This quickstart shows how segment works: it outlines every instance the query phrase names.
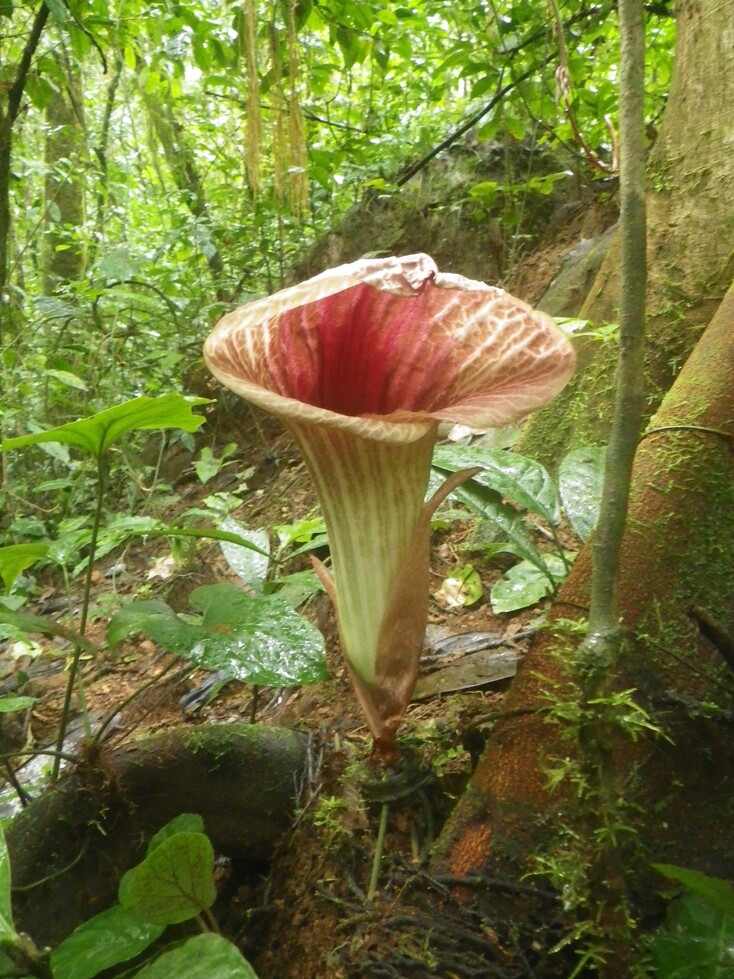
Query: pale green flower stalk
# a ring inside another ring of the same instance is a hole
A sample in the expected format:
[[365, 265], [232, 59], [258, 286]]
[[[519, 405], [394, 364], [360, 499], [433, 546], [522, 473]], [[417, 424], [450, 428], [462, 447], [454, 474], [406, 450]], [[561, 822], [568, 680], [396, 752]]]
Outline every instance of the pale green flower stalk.
[[210, 370], [222, 383], [256, 405], [279, 416], [300, 448], [316, 489], [328, 531], [334, 580], [321, 564], [316, 568], [336, 608], [342, 649], [374, 742], [374, 757], [388, 762], [395, 757], [395, 738], [416, 680], [428, 609], [430, 520], [437, 505], [476, 469], [454, 475], [428, 502], [424, 502], [438, 424], [445, 421], [482, 429], [514, 422], [548, 403], [569, 380], [576, 362], [572, 347], [550, 318], [495, 287], [438, 271], [430, 256], [421, 254], [398, 258], [363, 260], [330, 271], [224, 316], [205, 343], [204, 355]]

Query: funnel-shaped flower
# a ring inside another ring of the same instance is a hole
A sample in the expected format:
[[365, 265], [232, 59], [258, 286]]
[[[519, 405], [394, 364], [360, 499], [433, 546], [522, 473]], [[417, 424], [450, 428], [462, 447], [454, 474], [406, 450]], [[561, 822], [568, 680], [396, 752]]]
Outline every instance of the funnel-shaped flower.
[[456, 474], [428, 503], [424, 503], [434, 442], [440, 420], [485, 428], [515, 421], [549, 402], [569, 380], [575, 360], [571, 346], [550, 318], [494, 287], [456, 275], [439, 273], [431, 257], [422, 255], [359, 261], [327, 272], [224, 316], [205, 343], [204, 354], [210, 370], [220, 381], [246, 399], [280, 417], [297, 442], [316, 487], [328, 532], [333, 563], [334, 583], [322, 567], [318, 570], [336, 607], [342, 647], [379, 756], [388, 759], [416, 678], [428, 607], [430, 517], [438, 503], [470, 473]]

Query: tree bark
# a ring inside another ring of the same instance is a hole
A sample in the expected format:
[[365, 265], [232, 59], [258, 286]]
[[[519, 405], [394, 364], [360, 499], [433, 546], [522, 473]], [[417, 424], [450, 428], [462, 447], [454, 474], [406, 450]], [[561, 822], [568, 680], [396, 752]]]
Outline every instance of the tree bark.
[[38, 8], [12, 82], [6, 86], [0, 86], [0, 348], [3, 348], [12, 312], [12, 305], [7, 294], [9, 268], [8, 263], [10, 225], [10, 184], [14, 126], [19, 113], [29, 70], [49, 15], [49, 10], [45, 3], [41, 3]]
[[[216, 239], [216, 230], [212, 223], [204, 186], [193, 152], [189, 144], [184, 127], [177, 118], [170, 104], [155, 93], [145, 93], [143, 99], [153, 131], [162, 149], [176, 186], [182, 194], [187, 207], [196, 220], [201, 223], [202, 237], [199, 246], [203, 252], [214, 283], [218, 302], [227, 303], [231, 300], [223, 282], [224, 264]], [[210, 240], [204, 244], [203, 234], [208, 234]]]
[[[729, 137], [734, 128], [734, 56], [731, 41], [731, 25], [734, 21], [734, 0], [682, 0], [676, 6], [678, 28], [673, 79], [663, 121], [648, 164], [648, 299], [647, 416], [652, 415], [725, 294], [734, 275], [734, 209], [722, 205], [722, 188], [734, 185], [734, 162]], [[614, 394], [613, 355], [609, 345], [591, 337], [578, 340], [579, 364], [574, 378], [560, 397], [534, 419], [522, 435], [521, 452], [555, 467], [569, 448], [607, 441]], [[618, 233], [579, 314], [598, 325], [618, 321], [621, 239]]]
[[79, 69], [71, 64], [68, 58], [59, 58], [66, 75], [66, 91], [56, 91], [46, 110], [45, 161], [46, 162], [43, 255], [43, 287], [46, 295], [52, 295], [61, 285], [83, 278], [86, 262], [86, 249], [83, 237], [85, 214], [85, 163], [87, 158], [86, 137], [84, 126], [82, 82]]
[[[647, 860], [657, 860], [689, 866], [717, 876], [734, 877], [734, 852], [727, 820], [734, 798], [734, 740], [726, 719], [734, 690], [731, 668], [703, 625], [708, 618], [716, 623], [719, 636], [734, 633], [734, 453], [734, 289], [733, 285], [643, 437], [635, 461], [628, 522], [621, 553], [619, 603], [627, 638], [613, 686], [617, 691], [636, 687], [638, 700], [674, 744], [651, 735], [631, 744], [620, 728], [611, 730], [615, 762], [628, 802], [642, 806], [633, 821], [646, 861], [635, 865], [634, 892], [641, 901], [648, 881]], [[515, 880], [532, 868], [532, 856], [560, 845], [554, 828], [580, 806], [572, 785], [554, 794], [547, 786], [548, 770], [554, 759], [567, 758], [573, 748], [563, 736], [563, 724], [547, 724], [550, 703], [575, 696], [572, 635], [560, 629], [542, 634], [529, 653], [507, 697], [507, 719], [496, 724], [486, 751], [440, 840], [433, 869], [460, 875], [476, 872], [494, 877], [503, 872]], [[561, 619], [581, 620], [588, 610], [592, 548], [585, 546], [552, 608], [551, 621], [558, 628]]]

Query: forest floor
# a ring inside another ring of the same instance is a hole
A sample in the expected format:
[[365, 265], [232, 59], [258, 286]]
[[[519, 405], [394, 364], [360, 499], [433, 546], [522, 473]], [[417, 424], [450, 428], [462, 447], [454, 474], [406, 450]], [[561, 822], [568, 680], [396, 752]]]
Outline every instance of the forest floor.
[[[542, 619], [542, 604], [512, 615], [495, 616], [485, 596], [513, 559], [500, 555], [490, 561], [462, 550], [471, 523], [457, 521], [434, 534], [431, 565], [431, 601], [425, 655], [416, 691], [401, 730], [401, 743], [420, 756], [422, 771], [431, 770], [430, 786], [390, 805], [376, 897], [367, 901], [382, 805], [366, 796], [359, 765], [369, 753], [370, 740], [339, 651], [335, 618], [329, 600], [321, 592], [304, 611], [325, 636], [330, 677], [326, 682], [296, 688], [259, 691], [253, 704], [253, 689], [237, 682], [226, 683], [208, 703], [186, 711], [181, 701], [208, 678], [144, 638], [127, 639], [113, 655], [105, 645], [105, 625], [113, 609], [141, 596], [163, 599], [179, 612], [188, 610], [188, 595], [198, 585], [237, 580], [217, 543], [199, 543], [195, 558], [185, 570], [176, 567], [166, 543], [156, 538], [109, 554], [95, 569], [92, 608], [87, 636], [101, 652], [83, 663], [84, 694], [93, 724], [108, 723], [105, 746], [111, 748], [172, 727], [251, 722], [305, 730], [313, 734], [314, 775], [295, 828], [283, 841], [268, 869], [223, 871], [229, 900], [221, 913], [225, 932], [238, 942], [263, 979], [311, 976], [315, 979], [361, 974], [361, 968], [344, 964], [353, 957], [355, 935], [348, 922], [364, 928], [391, 905], [412, 874], [419, 873], [455, 799], [465, 787], [531, 632]], [[197, 479], [189, 458], [168, 466], [181, 510], [197, 506], [206, 495], [227, 488], [238, 472], [254, 468], [254, 488], [234, 515], [243, 526], [266, 528], [311, 517], [316, 503], [305, 468], [276, 420], [244, 409], [231, 424], [218, 415], [219, 441], [237, 441], [235, 461], [205, 486]], [[20, 724], [17, 715], [4, 715], [5, 751], [54, 744], [67, 680], [68, 651], [45, 639], [41, 655], [18, 660], [6, 654], [2, 658], [6, 692], [25, 672], [29, 677], [19, 691], [37, 699]], [[484, 597], [470, 606], [452, 606], [442, 599], [441, 586], [470, 557], [481, 576]], [[48, 580], [29, 612], [53, 616], [81, 599], [81, 585], [68, 597], [61, 581]], [[570, 551], [579, 545], [566, 527], [560, 536]], [[308, 566], [306, 555], [282, 569], [286, 573]], [[458, 640], [448, 652], [439, 653], [449, 636]], [[78, 720], [82, 708], [75, 694], [71, 704]]]
[[[179, 612], [188, 611], [188, 596], [198, 585], [237, 580], [217, 543], [198, 542], [196, 555], [184, 568], [175, 563], [165, 540], [153, 537], [107, 555], [95, 568], [87, 637], [100, 651], [83, 662], [83, 688], [90, 719], [107, 726], [105, 745], [112, 748], [174, 726], [249, 723], [295, 728], [312, 733], [314, 766], [309, 797], [301, 801], [294, 828], [277, 848], [267, 868], [224, 868], [221, 872], [228, 903], [220, 916], [224, 933], [236, 940], [262, 979], [326, 979], [364, 975], [401, 976], [401, 971], [358, 965], [400, 953], [400, 941], [382, 919], [425, 868], [430, 848], [472, 772], [532, 631], [542, 622], [543, 604], [509, 615], [494, 615], [487, 598], [492, 585], [515, 560], [503, 554], [489, 560], [464, 548], [471, 524], [458, 520], [433, 534], [431, 561], [431, 605], [421, 674], [401, 731], [401, 743], [414, 750], [433, 773], [430, 785], [390, 804], [370, 799], [358, 771], [371, 743], [339, 651], [335, 618], [327, 597], [320, 592], [303, 612], [324, 634], [330, 675], [326, 682], [296, 688], [259, 691], [232, 681], [194, 710], [185, 710], [181, 701], [208, 678], [144, 638], [126, 640], [113, 655], [106, 646], [105, 625], [115, 609], [136, 598], [161, 598]], [[202, 485], [194, 470], [192, 457], [177, 446], [164, 461], [163, 472], [177, 500], [163, 517], [171, 519], [217, 491], [227, 492], [242, 482], [241, 474], [250, 471], [242, 506], [231, 514], [244, 526], [267, 529], [312, 517], [316, 501], [304, 466], [278, 421], [224, 398], [211, 411], [203, 442], [217, 455], [228, 442], [236, 443], [236, 452], [213, 480]], [[42, 639], [40, 655], [19, 659], [0, 649], [0, 691], [17, 691], [37, 699], [26, 715], [0, 714], [0, 746], [7, 753], [54, 744], [66, 687], [69, 647]], [[523, 295], [535, 302], [577, 231], [567, 231], [519, 269]], [[73, 581], [69, 595], [61, 579], [47, 577], [25, 611], [58, 619], [81, 602], [81, 580]], [[453, 570], [471, 560], [482, 580], [482, 597], [471, 605], [451, 604], [441, 587]], [[482, 938], [510, 968], [514, 953], [489, 933]], [[387, 816], [382, 862], [374, 864], [380, 820]], [[571, 552], [579, 546], [570, 529], [561, 527], [561, 542]], [[308, 567], [307, 555], [280, 570], [285, 573]], [[9, 784], [3, 797], [5, 816], [13, 793]], [[418, 952], [405, 950], [406, 973]], [[82, 707], [75, 694], [71, 705], [78, 718]], [[17, 755], [18, 777], [22, 779], [24, 758]], [[447, 651], [447, 637], [462, 637]]]

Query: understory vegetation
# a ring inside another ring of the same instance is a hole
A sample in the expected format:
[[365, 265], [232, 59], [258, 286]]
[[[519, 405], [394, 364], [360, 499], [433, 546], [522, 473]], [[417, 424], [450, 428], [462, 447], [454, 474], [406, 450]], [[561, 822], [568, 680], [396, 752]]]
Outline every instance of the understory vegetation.
[[[208, 373], [200, 350], [214, 326], [228, 311], [346, 262], [428, 251], [443, 271], [490, 282], [548, 310], [568, 337], [609, 363], [603, 382], [610, 388], [621, 328], [580, 312], [599, 265], [583, 267], [583, 290], [543, 303], [619, 218], [620, 23], [617, 3], [580, 0], [392, 3], [388, 0], [240, 1], [0, 0], [0, 773], [3, 777], [0, 860], [0, 977], [66, 979], [127, 975], [148, 979], [274, 979], [298, 974], [281, 897], [268, 882], [290, 878], [298, 927], [321, 913], [319, 978], [366, 975], [629, 976], [694, 979], [734, 977], [734, 898], [725, 857], [700, 871], [651, 852], [637, 830], [641, 807], [627, 787], [637, 783], [640, 741], [676, 751], [664, 711], [678, 708], [693, 722], [731, 724], [731, 644], [723, 611], [685, 610], [729, 666], [721, 672], [703, 663], [696, 697], [678, 696], [620, 667], [618, 687], [591, 675], [589, 601], [562, 598], [549, 622], [547, 612], [594, 539], [605, 482], [606, 440], [590, 444], [585, 416], [576, 441], [543, 464], [526, 451], [520, 428], [443, 427], [433, 454], [427, 501], [448, 477], [453, 489], [430, 516], [430, 610], [424, 662], [403, 735], [407, 773], [377, 775], [365, 765], [366, 735], [349, 682], [355, 668], [339, 659], [327, 525], [293, 442], [262, 412], [240, 402]], [[66, 934], [26, 934], [27, 895], [71, 870], [134, 818], [118, 748], [136, 743], [138, 706], [150, 715], [144, 729], [258, 724], [307, 731], [287, 759], [272, 760], [272, 782], [283, 785], [283, 810], [304, 864], [266, 833], [261, 848], [228, 850], [207, 816], [181, 803], [95, 867], [115, 891], [83, 911]], [[557, 793], [545, 819], [544, 844], [525, 854], [525, 875], [508, 885], [444, 855], [443, 833], [460, 833], [450, 815], [488, 742], [509, 716], [540, 723], [553, 743], [535, 797]], [[85, 813], [62, 867], [38, 866], [13, 890], [21, 821], [32, 809], [79, 771], [98, 815]], [[676, 26], [671, 3], [645, 5], [644, 114], [646, 150], [652, 153], [670, 94]], [[550, 636], [567, 675], [547, 683], [540, 704], [503, 707], [506, 688], [536, 637]], [[460, 909], [466, 893], [486, 888], [495, 901], [533, 908], [539, 939], [490, 912]], [[400, 902], [415, 885], [430, 887], [442, 953], [416, 935], [432, 928], [425, 903], [403, 913]], [[622, 609], [625, 649], [646, 640], [647, 622], [627, 630]], [[732, 435], [704, 422], [657, 427]], [[620, 758], [635, 770], [628, 782], [610, 773]], [[615, 953], [625, 943], [624, 970], [615, 972]], [[37, 678], [59, 675], [50, 693]]]

